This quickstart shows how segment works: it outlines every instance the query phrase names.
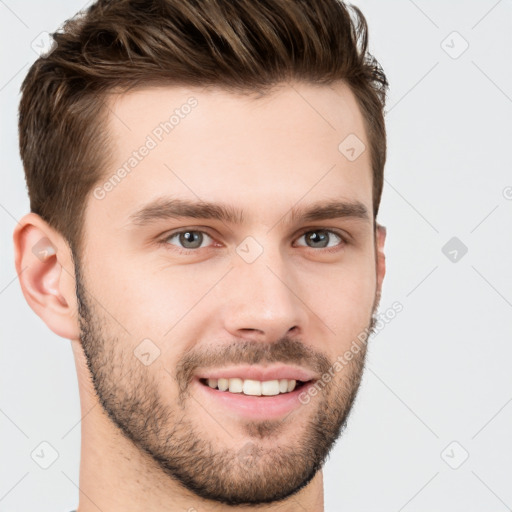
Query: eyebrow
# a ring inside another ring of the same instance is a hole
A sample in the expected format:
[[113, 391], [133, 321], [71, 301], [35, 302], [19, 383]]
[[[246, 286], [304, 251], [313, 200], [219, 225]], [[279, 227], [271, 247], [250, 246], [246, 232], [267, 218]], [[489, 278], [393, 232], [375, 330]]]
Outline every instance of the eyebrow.
[[[219, 220], [226, 223], [238, 225], [244, 223], [244, 211], [227, 204], [202, 201], [197, 202], [181, 199], [159, 198], [144, 206], [129, 216], [129, 222], [136, 226], [144, 226], [162, 220], [187, 218]], [[288, 216], [290, 223], [307, 222], [342, 218], [355, 219], [371, 222], [367, 207], [362, 203], [358, 201], [323, 200], [304, 207], [292, 207], [280, 220]]]

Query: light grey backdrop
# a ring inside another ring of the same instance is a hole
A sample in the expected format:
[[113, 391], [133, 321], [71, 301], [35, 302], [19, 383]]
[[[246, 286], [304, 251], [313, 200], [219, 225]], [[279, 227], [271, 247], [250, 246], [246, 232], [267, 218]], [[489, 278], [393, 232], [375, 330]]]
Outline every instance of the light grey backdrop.
[[[367, 370], [349, 424], [325, 468], [326, 510], [356, 512], [504, 511], [512, 508], [512, 241], [512, 1], [355, 1], [369, 20], [371, 48], [386, 72], [391, 85], [387, 113], [389, 148], [385, 185], [379, 221], [387, 226], [387, 271], [380, 311], [385, 311], [397, 300], [404, 309], [382, 328], [371, 342]], [[0, 273], [1, 385], [0, 408], [1, 455], [0, 480], [0, 511], [67, 512], [77, 505], [80, 446], [80, 409], [74, 362], [69, 342], [54, 335], [30, 309], [23, 298], [13, 265], [12, 232], [16, 222], [29, 208], [18, 150], [16, 115], [21, 81], [37, 56], [34, 50], [41, 32], [54, 30], [85, 5], [79, 0], [14, 1], [0, 0], [1, 58], [0, 98], [1, 110]], [[53, 462], [54, 449], [59, 457], [45, 470], [41, 466]]]

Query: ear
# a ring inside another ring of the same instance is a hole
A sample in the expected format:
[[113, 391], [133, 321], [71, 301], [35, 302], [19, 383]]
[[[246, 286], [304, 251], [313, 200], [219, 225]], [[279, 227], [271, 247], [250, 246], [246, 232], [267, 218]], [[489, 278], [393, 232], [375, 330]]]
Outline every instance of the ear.
[[39, 216], [33, 213], [28, 213], [18, 223], [13, 234], [16, 270], [24, 297], [31, 308], [45, 323], [56, 334], [64, 338], [78, 340], [80, 336], [75, 288], [74, 265], [69, 245], [61, 235], [53, 229]]
[[387, 231], [385, 227], [377, 223], [376, 222], [375, 245], [376, 265], [377, 287], [376, 293], [377, 297], [377, 305], [380, 300], [382, 288], [382, 285], [386, 271], [386, 266], [384, 248], [385, 240]]

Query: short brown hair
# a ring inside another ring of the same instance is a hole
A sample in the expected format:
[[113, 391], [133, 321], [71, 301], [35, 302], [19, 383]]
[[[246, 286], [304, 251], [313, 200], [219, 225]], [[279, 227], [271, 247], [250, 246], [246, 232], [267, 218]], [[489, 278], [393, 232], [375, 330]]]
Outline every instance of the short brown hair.
[[22, 95], [19, 110], [19, 140], [30, 200], [30, 208], [64, 236], [76, 254], [81, 252], [84, 208], [90, 191], [105, 173], [109, 153], [109, 139], [105, 129], [108, 110], [105, 106], [106, 94], [154, 85], [219, 86], [235, 92], [260, 92], [289, 79], [319, 84], [329, 84], [344, 79], [355, 95], [363, 116], [370, 147], [373, 175], [373, 211], [376, 219], [382, 193], [386, 146], [384, 112], [388, 83], [382, 68], [368, 50], [368, 32], [366, 20], [359, 9], [335, 0], [99, 0], [95, 4], [66, 22], [60, 30], [52, 34], [54, 46], [50, 53], [37, 59], [30, 69], [21, 86]]

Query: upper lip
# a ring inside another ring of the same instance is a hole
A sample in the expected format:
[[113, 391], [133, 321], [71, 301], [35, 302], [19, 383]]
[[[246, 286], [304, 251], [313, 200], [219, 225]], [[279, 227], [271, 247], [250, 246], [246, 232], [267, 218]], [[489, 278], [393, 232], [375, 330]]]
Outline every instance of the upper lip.
[[298, 380], [305, 382], [316, 379], [316, 375], [311, 371], [304, 368], [286, 365], [275, 365], [266, 367], [254, 365], [240, 365], [228, 367], [205, 370], [196, 372], [197, 378], [202, 379], [237, 378], [264, 381], [278, 380], [283, 379], [293, 380]]

